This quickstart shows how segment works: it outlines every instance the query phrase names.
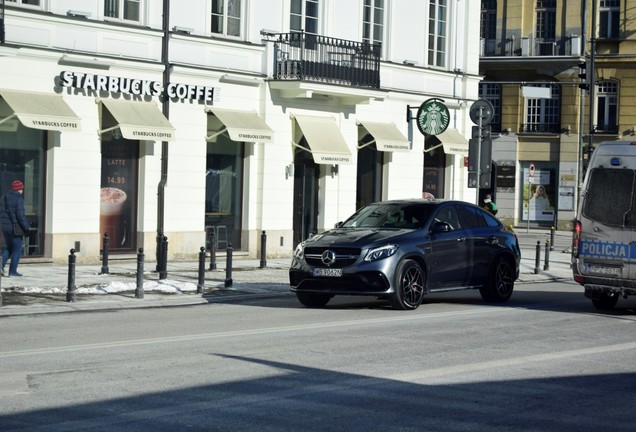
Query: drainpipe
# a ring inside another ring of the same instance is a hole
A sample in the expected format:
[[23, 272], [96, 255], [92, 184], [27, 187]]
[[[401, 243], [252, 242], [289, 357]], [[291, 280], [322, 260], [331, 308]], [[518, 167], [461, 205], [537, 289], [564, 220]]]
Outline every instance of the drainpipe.
[[596, 75], [595, 66], [596, 34], [596, 27], [597, 21], [596, 17], [597, 7], [597, 0], [592, 0], [592, 25], [590, 33], [590, 58], [589, 67], [587, 71], [588, 76], [587, 79], [589, 86], [589, 126], [588, 149], [588, 162], [593, 152], [594, 132], [594, 116], [595, 94], [595, 73]]
[[[167, 252], [162, 254], [162, 244], [164, 236], [165, 191], [168, 173], [168, 141], [162, 141], [161, 154], [161, 175], [158, 187], [157, 220], [157, 238], [156, 260], [157, 266], [156, 271], [167, 268], [161, 264], [167, 261]], [[163, 0], [163, 13], [162, 28], [163, 32], [162, 43], [162, 62], [164, 66], [163, 77], [163, 88], [166, 89], [170, 79], [169, 44], [170, 35], [169, 28], [170, 0]], [[164, 93], [162, 104], [162, 111], [165, 117], [169, 119], [169, 98]]]
[[4, 44], [5, 42], [5, 0], [0, 0], [0, 44]]

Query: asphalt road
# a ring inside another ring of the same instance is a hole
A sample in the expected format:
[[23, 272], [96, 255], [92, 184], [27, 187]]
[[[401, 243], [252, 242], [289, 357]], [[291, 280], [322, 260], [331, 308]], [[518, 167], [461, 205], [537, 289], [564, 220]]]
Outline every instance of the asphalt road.
[[519, 285], [509, 303], [502, 305], [484, 304], [476, 291], [432, 295], [414, 312], [393, 311], [386, 302], [348, 297], [335, 298], [324, 311], [302, 308], [291, 293], [264, 298], [246, 296], [213, 303], [178, 307], [65, 313], [3, 317], [0, 321], [0, 431], [302, 431], [605, 431], [633, 431], [636, 420], [636, 342], [633, 335], [636, 322], [636, 301], [625, 300], [611, 313], [598, 313], [574, 283], [548, 282]]

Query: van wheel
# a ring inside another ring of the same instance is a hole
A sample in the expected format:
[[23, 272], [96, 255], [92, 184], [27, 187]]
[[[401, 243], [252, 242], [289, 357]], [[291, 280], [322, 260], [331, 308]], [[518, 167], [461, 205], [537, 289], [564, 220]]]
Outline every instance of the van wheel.
[[616, 305], [618, 301], [619, 297], [618, 293], [602, 293], [596, 295], [592, 300], [593, 305], [600, 310], [612, 310]]
[[485, 301], [496, 302], [506, 302], [511, 296], [514, 288], [515, 270], [507, 259], [503, 257], [499, 257], [492, 268], [486, 285], [480, 288], [480, 294]]

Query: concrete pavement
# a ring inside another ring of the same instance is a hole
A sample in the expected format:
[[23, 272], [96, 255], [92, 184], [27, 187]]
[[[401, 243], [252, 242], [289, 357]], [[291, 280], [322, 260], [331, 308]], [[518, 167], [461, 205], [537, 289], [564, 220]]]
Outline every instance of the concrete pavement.
[[[75, 279], [76, 293], [74, 302], [67, 301], [69, 266], [46, 263], [21, 263], [19, 270], [24, 277], [1, 277], [2, 301], [0, 308], [0, 317], [17, 315], [130, 308], [180, 306], [227, 300], [236, 296], [269, 296], [289, 293], [287, 270], [290, 262], [289, 258], [267, 260], [266, 266], [261, 268], [259, 259], [243, 259], [234, 255], [232, 271], [228, 273], [224, 256], [217, 256], [216, 270], [209, 270], [209, 258], [206, 264], [205, 278], [202, 292], [198, 294], [198, 262], [168, 262], [167, 280], [160, 281], [153, 261], [144, 264], [143, 298], [136, 298], [136, 261], [109, 260], [109, 274], [101, 274], [101, 265], [78, 265], [75, 269]], [[554, 244], [549, 256], [549, 268], [544, 269], [546, 241], [552, 236], [549, 230], [518, 227], [517, 232], [522, 252], [522, 259], [518, 284], [538, 283], [556, 280], [572, 280], [570, 258], [571, 232], [554, 232]], [[540, 259], [537, 274], [536, 257], [536, 246], [538, 241], [540, 245]]]

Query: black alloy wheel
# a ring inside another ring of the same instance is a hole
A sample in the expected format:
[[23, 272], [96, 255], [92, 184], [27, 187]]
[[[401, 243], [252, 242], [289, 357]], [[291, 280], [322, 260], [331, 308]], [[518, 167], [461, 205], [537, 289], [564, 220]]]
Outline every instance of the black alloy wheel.
[[419, 264], [413, 260], [408, 259], [400, 262], [396, 271], [395, 292], [390, 298], [391, 305], [394, 309], [403, 310], [414, 310], [418, 308], [422, 301], [425, 294], [424, 274]]
[[495, 262], [486, 285], [480, 288], [480, 294], [485, 301], [496, 302], [506, 302], [511, 296], [514, 288], [515, 270], [508, 259], [499, 256]]

